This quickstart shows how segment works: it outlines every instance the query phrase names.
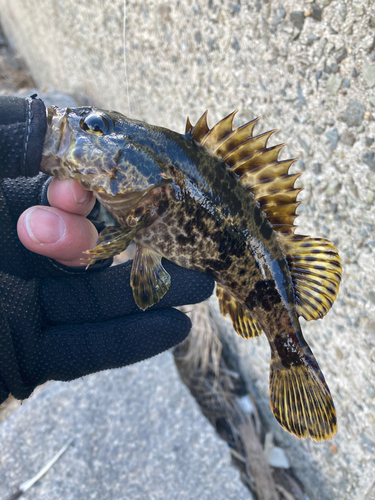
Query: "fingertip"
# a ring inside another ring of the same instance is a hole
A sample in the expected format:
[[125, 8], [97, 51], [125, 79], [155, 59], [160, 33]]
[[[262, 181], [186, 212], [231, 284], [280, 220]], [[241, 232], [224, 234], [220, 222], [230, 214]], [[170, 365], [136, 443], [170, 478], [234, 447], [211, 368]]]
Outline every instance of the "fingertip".
[[92, 192], [84, 189], [78, 182], [73, 179], [61, 180], [54, 178], [49, 185], [47, 193], [48, 200], [51, 206], [58, 208], [67, 212], [79, 215], [86, 216], [90, 213], [95, 203], [95, 199]]

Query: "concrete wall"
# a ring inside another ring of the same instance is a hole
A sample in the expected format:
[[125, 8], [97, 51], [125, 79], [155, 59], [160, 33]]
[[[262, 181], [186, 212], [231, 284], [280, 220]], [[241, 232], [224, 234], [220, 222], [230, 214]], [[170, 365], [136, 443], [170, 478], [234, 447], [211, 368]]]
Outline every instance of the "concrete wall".
[[299, 157], [297, 168], [304, 171], [301, 181], [306, 190], [300, 196], [305, 202], [300, 208], [299, 233], [331, 238], [339, 249], [343, 260], [344, 276], [339, 296], [332, 310], [325, 319], [309, 324], [302, 321], [305, 334], [321, 365], [336, 403], [339, 421], [339, 431], [333, 443], [300, 442], [282, 431], [273, 419], [268, 405], [268, 379], [269, 349], [264, 336], [248, 343], [237, 338], [231, 343], [253, 390], [257, 392], [264, 413], [312, 498], [375, 499], [375, 487], [371, 487], [375, 472], [375, 144], [375, 8], [372, 0], [320, 0], [319, 4], [289, 0], [242, 2], [238, 0], [176, 1], [148, 0], [127, 2], [126, 33], [126, 58], [129, 95], [127, 91], [123, 54], [123, 23], [124, 5], [122, 1], [39, 0], [37, 7], [31, 0], [0, 0], [0, 13], [3, 29], [25, 59], [40, 89], [51, 87], [102, 107], [115, 109], [148, 122], [183, 131], [187, 114], [193, 122], [208, 108], [211, 125], [234, 109], [239, 109], [237, 125], [262, 114], [257, 133], [278, 127], [279, 131], [272, 143], [288, 142], [282, 157]]

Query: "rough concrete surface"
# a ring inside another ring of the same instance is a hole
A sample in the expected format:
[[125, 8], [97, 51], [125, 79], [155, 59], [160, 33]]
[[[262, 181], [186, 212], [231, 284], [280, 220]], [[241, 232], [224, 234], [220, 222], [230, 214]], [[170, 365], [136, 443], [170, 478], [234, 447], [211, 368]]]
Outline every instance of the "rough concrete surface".
[[211, 125], [234, 109], [239, 109], [237, 125], [262, 114], [262, 120], [255, 132], [279, 128], [269, 144], [287, 142], [281, 158], [297, 157], [301, 160], [292, 168], [304, 172], [300, 182], [305, 188], [300, 209], [299, 233], [331, 238], [339, 248], [345, 273], [338, 299], [326, 318], [310, 324], [302, 321], [302, 327], [322, 368], [336, 403], [340, 428], [333, 445], [301, 442], [283, 432], [273, 420], [268, 404], [268, 379], [269, 349], [264, 337], [248, 342], [235, 338], [231, 347], [237, 350], [241, 365], [278, 439], [289, 451], [289, 458], [312, 498], [358, 500], [375, 496], [375, 276], [374, 256], [375, 248], [375, 4], [370, 0], [321, 0], [317, 3], [290, 0], [241, 2], [237, 0], [178, 1], [170, 2], [160, 0], [128, 1], [126, 5], [126, 51], [127, 79], [124, 70], [123, 29], [124, 1], [108, 2], [40, 1], [36, 11], [33, 2], [22, 0], [0, 0], [1, 18], [4, 30], [25, 59], [40, 89], [52, 87], [106, 108], [113, 108], [149, 122], [182, 131], [188, 113], [193, 123], [208, 108]]
[[239, 480], [238, 473], [231, 465], [227, 445], [216, 436], [213, 429], [200, 412], [195, 402], [180, 381], [170, 353], [165, 353], [150, 360], [121, 369], [99, 373], [68, 383], [52, 383], [32, 398], [0, 426], [0, 499], [7, 500], [20, 484], [34, 476], [63, 446], [71, 437], [75, 440], [51, 470], [22, 497], [26, 500], [77, 500], [81, 499], [118, 500], [212, 500], [251, 500], [251, 495]]

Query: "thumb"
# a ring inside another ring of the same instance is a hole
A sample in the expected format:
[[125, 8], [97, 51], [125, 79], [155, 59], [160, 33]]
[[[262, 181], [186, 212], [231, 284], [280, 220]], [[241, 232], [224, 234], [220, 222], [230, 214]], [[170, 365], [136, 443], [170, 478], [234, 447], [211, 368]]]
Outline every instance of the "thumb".
[[23, 245], [29, 250], [33, 252], [53, 259], [67, 266], [80, 266], [85, 264], [82, 260], [83, 252], [95, 246], [98, 235], [96, 230], [92, 223], [83, 216], [69, 213], [57, 208], [41, 206], [34, 206], [23, 212], [18, 221], [17, 228], [18, 236]]

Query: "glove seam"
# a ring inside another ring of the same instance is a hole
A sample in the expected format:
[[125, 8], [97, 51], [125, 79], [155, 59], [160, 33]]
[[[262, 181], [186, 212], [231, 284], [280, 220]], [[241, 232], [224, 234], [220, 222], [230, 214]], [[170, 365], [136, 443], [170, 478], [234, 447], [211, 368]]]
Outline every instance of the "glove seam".
[[24, 156], [21, 170], [21, 174], [25, 176], [26, 174], [26, 167], [27, 151], [29, 139], [31, 132], [31, 123], [33, 115], [31, 108], [31, 98], [27, 97], [26, 100], [27, 109], [26, 112], [27, 116], [26, 123], [26, 132], [25, 143]]

